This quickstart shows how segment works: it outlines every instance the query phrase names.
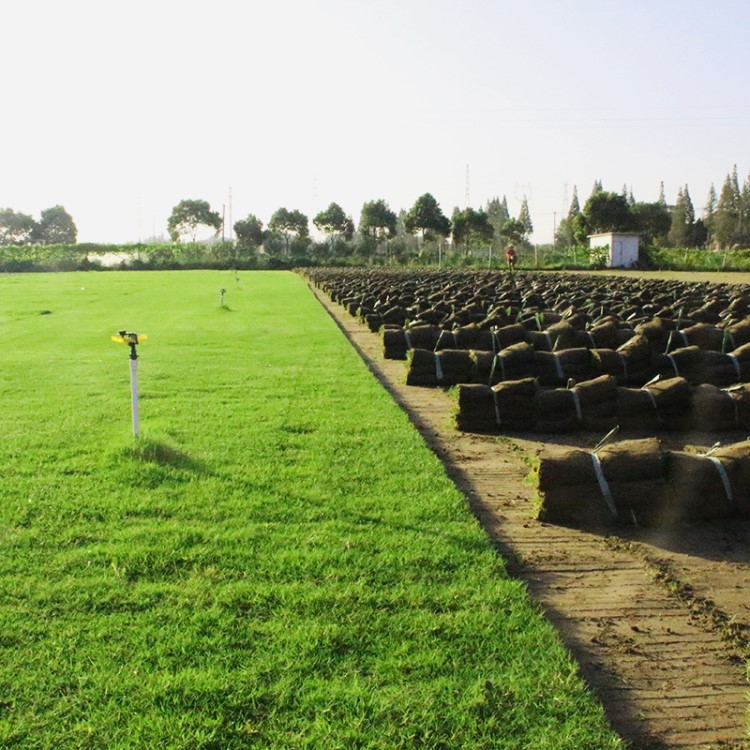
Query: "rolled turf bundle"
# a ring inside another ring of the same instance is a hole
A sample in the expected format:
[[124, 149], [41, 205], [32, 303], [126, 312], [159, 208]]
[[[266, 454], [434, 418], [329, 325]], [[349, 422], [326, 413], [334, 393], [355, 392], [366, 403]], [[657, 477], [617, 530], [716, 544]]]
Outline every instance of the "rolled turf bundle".
[[520, 342], [505, 348], [498, 352], [493, 361], [489, 379], [491, 385], [508, 380], [516, 380], [524, 378], [533, 377], [534, 365], [534, 349], [529, 343]]
[[629, 383], [628, 375], [627, 359], [618, 351], [612, 349], [598, 348], [591, 349], [592, 363], [593, 370], [598, 373], [615, 377], [619, 385], [625, 385]]
[[674, 376], [683, 377], [690, 383], [697, 384], [702, 382], [703, 376], [704, 352], [697, 346], [681, 347], [667, 354], [658, 354], [654, 356], [653, 362], [657, 373], [662, 377], [666, 378]]
[[494, 403], [493, 392], [490, 386], [477, 384], [459, 384], [457, 391], [457, 411], [455, 415], [455, 424], [457, 429], [468, 432], [491, 432], [498, 429]]
[[396, 305], [384, 311], [382, 314], [384, 324], [391, 324], [401, 326], [403, 327], [406, 321], [406, 312], [403, 307]]
[[654, 350], [648, 338], [643, 335], [637, 334], [615, 350], [625, 359], [627, 370], [627, 383], [634, 385], [643, 384], [653, 376], [653, 370], [652, 359]]
[[543, 433], [567, 433], [582, 429], [582, 413], [576, 399], [576, 395], [572, 390], [563, 388], [539, 390], [535, 403], [535, 413], [534, 430]]
[[646, 322], [638, 324], [635, 328], [635, 333], [646, 338], [656, 351], [664, 351], [670, 334], [674, 329], [674, 324], [662, 317], [654, 317]]
[[750, 517], [750, 441], [746, 440], [719, 448], [711, 454], [720, 462], [727, 472], [729, 481], [725, 487], [725, 492], [729, 502], [740, 515]]
[[481, 432], [526, 430], [531, 429], [534, 421], [534, 410], [535, 396], [538, 386], [533, 377], [521, 380], [505, 382], [494, 388], [482, 385], [468, 385], [462, 384], [458, 386], [458, 411], [456, 415], [456, 425], [459, 430]]
[[741, 470], [736, 466], [732, 450], [722, 455], [715, 451], [710, 455], [693, 454], [681, 451], [671, 451], [666, 456], [666, 472], [673, 496], [673, 504], [664, 508], [660, 523], [672, 523], [680, 521], [708, 520], [727, 517], [735, 514], [738, 509], [737, 497], [735, 493], [741, 489], [737, 476]]
[[406, 359], [409, 348], [403, 328], [398, 327], [383, 328], [383, 344], [384, 358], [387, 359], [401, 360]]
[[474, 361], [471, 350], [444, 350], [435, 353], [439, 364], [437, 373], [439, 377], [439, 385], [452, 386], [461, 383], [471, 383], [475, 381], [474, 374]]
[[[598, 323], [591, 327], [588, 332], [594, 342], [594, 348], [612, 349], [616, 349], [623, 343], [620, 339], [619, 329], [615, 319], [609, 319]], [[629, 338], [632, 337], [632, 328], [631, 331]]]
[[444, 349], [454, 349], [459, 348], [457, 344], [456, 336], [454, 331], [443, 328], [440, 333], [434, 347], [433, 347], [435, 351], [440, 351]]
[[688, 346], [695, 345], [705, 350], [722, 351], [725, 339], [725, 332], [716, 326], [705, 323], [696, 323], [695, 325], [684, 328], [677, 332], [682, 340], [684, 346]]
[[431, 350], [421, 349], [414, 349], [409, 352], [408, 358], [406, 382], [409, 385], [434, 387], [440, 384], [439, 374], [441, 375], [439, 359], [437, 353]]
[[570, 390], [574, 393], [581, 416], [581, 422], [584, 430], [607, 432], [617, 425], [617, 401], [618, 391], [616, 377], [604, 375], [593, 379], [576, 384]]
[[736, 371], [737, 377], [736, 382], [746, 382], [750, 381], [750, 343], [748, 343], [736, 348], [728, 354]]
[[[700, 382], [721, 386], [727, 386], [742, 381], [743, 377], [742, 366], [739, 360], [734, 354], [710, 350], [703, 350], [700, 374]], [[746, 367], [747, 372], [750, 373], [750, 367]]]
[[690, 415], [690, 425], [692, 429], [697, 431], [714, 432], [730, 431], [738, 428], [739, 415], [737, 403], [727, 391], [723, 390], [712, 384], [702, 384], [695, 386], [692, 390], [692, 399]]
[[565, 383], [571, 378], [577, 381], [587, 380], [596, 374], [592, 357], [589, 349], [579, 348], [552, 352], [534, 351], [534, 374], [542, 385], [559, 385]]
[[738, 429], [745, 431], [750, 430], [750, 384], [743, 383], [732, 386], [725, 390], [733, 400], [735, 405]]
[[493, 330], [496, 346], [496, 350], [500, 350], [516, 344], [528, 341], [526, 329], [520, 324], [511, 324]]
[[364, 321], [371, 333], [377, 333], [381, 328], [383, 324], [382, 314], [377, 313], [373, 313], [371, 314], [365, 315]]
[[434, 349], [435, 345], [440, 334], [440, 329], [432, 325], [413, 325], [404, 329], [404, 333], [407, 345], [409, 349], [419, 348], [422, 349]]
[[538, 516], [540, 520], [556, 523], [570, 523], [580, 525], [611, 524], [618, 521], [632, 523], [634, 518], [638, 523], [658, 516], [662, 506], [669, 501], [669, 491], [664, 479], [664, 458], [659, 442], [654, 437], [641, 440], [632, 440], [606, 445], [595, 453], [578, 449], [571, 449], [557, 456], [543, 456], [540, 461], [538, 487], [542, 502]]
[[729, 326], [725, 329], [730, 339], [730, 345], [726, 348], [735, 349], [744, 345], [750, 343], [750, 318], [747, 317]]
[[681, 377], [674, 377], [649, 383], [644, 387], [653, 397], [663, 428], [669, 430], [681, 430], [685, 428], [689, 421], [692, 394], [690, 386], [686, 379]]
[[670, 430], [685, 429], [689, 423], [692, 394], [690, 386], [684, 378], [671, 378], [650, 383], [639, 389], [618, 388], [617, 403], [617, 423], [623, 428], [653, 431], [661, 429]]

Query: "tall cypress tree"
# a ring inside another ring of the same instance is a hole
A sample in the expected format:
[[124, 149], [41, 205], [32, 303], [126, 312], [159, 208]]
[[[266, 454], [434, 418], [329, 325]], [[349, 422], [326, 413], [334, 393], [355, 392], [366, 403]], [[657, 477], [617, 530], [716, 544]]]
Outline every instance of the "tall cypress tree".
[[668, 242], [671, 247], [688, 247], [693, 246], [694, 242], [695, 226], [695, 216], [694, 209], [687, 184], [683, 187], [678, 188], [678, 194], [675, 206], [671, 214], [671, 224], [668, 236]]
[[533, 231], [533, 225], [530, 214], [528, 204], [527, 198], [524, 194], [520, 209], [518, 219], [522, 224], [524, 228], [524, 238], [527, 239]]
[[730, 247], [739, 241], [741, 231], [740, 218], [740, 193], [737, 175], [736, 164], [732, 173], [727, 175], [721, 190], [712, 221], [713, 236], [719, 247], [724, 248]]

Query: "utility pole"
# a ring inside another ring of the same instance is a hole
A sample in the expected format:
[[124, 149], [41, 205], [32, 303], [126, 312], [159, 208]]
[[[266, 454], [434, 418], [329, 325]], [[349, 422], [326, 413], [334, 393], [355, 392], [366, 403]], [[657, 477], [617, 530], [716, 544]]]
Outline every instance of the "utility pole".
[[229, 185], [229, 240], [232, 241], [233, 237], [233, 227], [232, 206], [232, 189]]

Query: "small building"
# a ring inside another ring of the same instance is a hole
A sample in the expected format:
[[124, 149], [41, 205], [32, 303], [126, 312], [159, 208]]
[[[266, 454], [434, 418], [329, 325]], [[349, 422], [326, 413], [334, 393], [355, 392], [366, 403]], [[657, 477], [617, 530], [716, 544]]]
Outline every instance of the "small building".
[[621, 268], [631, 268], [637, 263], [639, 255], [639, 235], [634, 233], [625, 233], [610, 232], [589, 235], [589, 249], [600, 248], [607, 253], [603, 260], [606, 267]]

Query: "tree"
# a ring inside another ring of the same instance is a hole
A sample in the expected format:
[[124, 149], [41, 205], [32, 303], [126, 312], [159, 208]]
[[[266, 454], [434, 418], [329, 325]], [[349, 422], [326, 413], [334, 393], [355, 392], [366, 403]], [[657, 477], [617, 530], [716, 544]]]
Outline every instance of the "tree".
[[718, 199], [716, 191], [713, 183], [711, 183], [707, 197], [704, 212], [704, 223], [709, 237], [713, 242], [714, 224]]
[[314, 217], [313, 222], [319, 230], [330, 237], [331, 249], [335, 245], [336, 239], [343, 236], [346, 239], [351, 239], [354, 232], [354, 225], [352, 219], [346, 215], [344, 211], [336, 202], [330, 204], [326, 210], [320, 212]]
[[196, 242], [198, 227], [205, 226], [213, 229], [217, 236], [222, 224], [222, 218], [220, 214], [211, 210], [209, 203], [204, 200], [188, 200], [181, 200], [179, 204], [173, 208], [168, 221], [168, 229], [171, 239], [175, 242], [180, 242], [185, 235], [193, 242]]
[[632, 228], [640, 234], [646, 245], [655, 244], [664, 245], [673, 219], [665, 203], [656, 202], [654, 203], [637, 203], [631, 208], [632, 218]]
[[494, 229], [486, 212], [482, 209], [476, 210], [469, 207], [462, 210], [455, 209], [452, 218], [452, 226], [453, 241], [456, 246], [464, 245], [465, 255], [469, 254], [471, 248], [474, 243], [491, 243], [494, 236]]
[[502, 238], [501, 234], [503, 225], [510, 217], [506, 198], [504, 195], [502, 201], [496, 197], [488, 201], [486, 211], [488, 219], [494, 230], [494, 239], [498, 244], [502, 244]]
[[524, 194], [524, 196], [521, 205], [518, 218], [524, 227], [524, 240], [528, 240], [528, 239], [533, 231], [533, 224], [530, 215], [527, 198]]
[[[581, 216], [581, 211], [576, 186], [574, 186], [572, 200], [566, 217], [562, 219], [556, 233], [555, 239], [557, 244], [564, 248], [569, 248], [579, 243], [576, 230], [577, 217]], [[584, 242], [586, 232], [584, 231]]]
[[58, 244], [75, 244], [77, 237], [77, 228], [70, 214], [62, 206], [58, 205], [42, 211], [40, 220], [32, 230], [32, 241], [45, 245]]
[[266, 232], [263, 229], [263, 223], [255, 215], [251, 214], [245, 219], [235, 222], [234, 227], [234, 231], [237, 238], [237, 248], [244, 251], [253, 251], [263, 244]]
[[662, 180], [660, 183], [659, 197], [657, 202], [661, 205], [666, 207], [667, 206], [665, 194], [664, 183]]
[[425, 193], [417, 199], [414, 205], [407, 213], [404, 220], [406, 230], [411, 234], [421, 233], [423, 239], [430, 239], [435, 236], [446, 237], [451, 233], [451, 222], [442, 212], [435, 198], [429, 193]]
[[0, 246], [15, 245], [23, 245], [31, 242], [36, 228], [36, 221], [29, 215], [14, 211], [12, 208], [0, 209]]
[[523, 242], [525, 234], [525, 226], [519, 219], [509, 218], [503, 225], [501, 233], [503, 244], [518, 244]]
[[736, 164], [731, 175], [727, 175], [721, 190], [715, 212], [712, 218], [712, 234], [719, 247], [726, 248], [738, 243], [741, 235], [741, 208], [740, 204], [741, 196], [737, 176]]
[[740, 199], [739, 241], [744, 248], [750, 246], [750, 176], [743, 183]]
[[694, 208], [689, 193], [688, 187], [686, 184], [684, 188], [679, 188], [676, 203], [671, 215], [671, 219], [670, 228], [667, 237], [668, 244], [673, 247], [689, 247], [694, 245], [695, 235], [695, 215]]
[[269, 223], [269, 229], [283, 237], [285, 245], [286, 256], [290, 254], [290, 243], [293, 238], [304, 239], [309, 236], [308, 217], [297, 210], [290, 211], [283, 207], [277, 210], [273, 215]]
[[361, 211], [359, 229], [359, 233], [365, 238], [376, 240], [385, 238], [388, 239], [395, 237], [397, 230], [397, 216], [388, 206], [384, 200], [380, 199], [379, 200], [371, 201], [364, 203]]
[[598, 193], [603, 192], [603, 185], [600, 179], [596, 179], [593, 185], [591, 194], [589, 198], [593, 197]]
[[627, 199], [620, 195], [602, 190], [593, 194], [587, 201], [583, 210], [590, 233], [619, 232], [632, 230], [634, 223], [633, 216], [627, 203]]

